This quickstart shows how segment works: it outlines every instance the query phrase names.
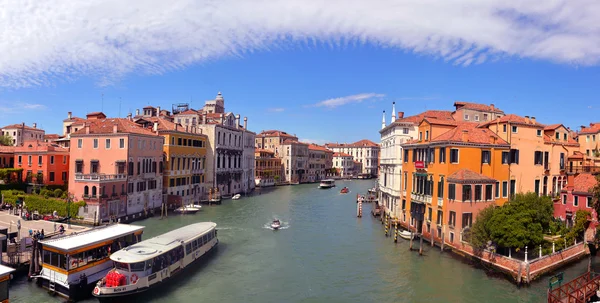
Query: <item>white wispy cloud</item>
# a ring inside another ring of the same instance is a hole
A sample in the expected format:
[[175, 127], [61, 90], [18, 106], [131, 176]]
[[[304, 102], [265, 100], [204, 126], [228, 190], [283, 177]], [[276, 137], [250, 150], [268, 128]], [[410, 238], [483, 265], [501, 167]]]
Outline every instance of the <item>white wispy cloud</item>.
[[364, 93], [360, 94], [328, 99], [319, 102], [313, 105], [319, 107], [335, 108], [336, 107], [351, 103], [358, 103], [362, 102], [366, 100], [371, 100], [377, 98], [381, 98], [385, 96], [384, 94], [370, 93]]
[[44, 106], [46, 105], [30, 103], [22, 102], [14, 102], [0, 101], [0, 114], [10, 114], [21, 113], [26, 111], [37, 110], [44, 110], [48, 107]]
[[286, 110], [283, 108], [269, 108], [268, 111], [271, 112], [282, 112]]
[[600, 2], [592, 0], [571, 1], [567, 0], [539, 1], [499, 0], [405, 1], [383, 0], [255, 0], [182, 0], [178, 1], [138, 0], [123, 1], [117, 0], [64, 1], [56, 0], [0, 0], [3, 16], [0, 21], [0, 86], [15, 87], [50, 85], [57, 81], [72, 81], [82, 76], [92, 76], [100, 84], [109, 84], [131, 73], [158, 74], [183, 69], [191, 65], [226, 56], [243, 56], [251, 52], [298, 47], [302, 49], [320, 47], [337, 48], [356, 47], [367, 43], [431, 56], [456, 64], [469, 65], [511, 57], [538, 59], [577, 65], [594, 65], [600, 63], [600, 24], [597, 20], [600, 13]]
[[320, 145], [322, 145], [328, 143], [329, 141], [321, 139], [299, 139], [300, 142], [309, 143]]

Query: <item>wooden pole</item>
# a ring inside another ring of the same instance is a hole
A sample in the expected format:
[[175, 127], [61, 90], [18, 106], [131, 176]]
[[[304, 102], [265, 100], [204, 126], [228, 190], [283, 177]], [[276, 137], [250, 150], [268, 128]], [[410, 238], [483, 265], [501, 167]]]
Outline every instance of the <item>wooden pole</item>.
[[423, 239], [423, 235], [421, 231], [420, 236], [420, 240], [419, 251], [419, 255], [422, 255], [422, 251]]

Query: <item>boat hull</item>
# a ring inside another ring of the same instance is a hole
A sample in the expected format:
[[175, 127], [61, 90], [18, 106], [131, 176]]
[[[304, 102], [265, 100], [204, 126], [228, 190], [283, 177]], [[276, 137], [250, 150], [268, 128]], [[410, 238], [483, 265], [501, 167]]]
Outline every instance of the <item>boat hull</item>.
[[215, 251], [219, 243], [219, 239], [216, 239], [215, 244], [211, 247], [199, 257], [195, 259], [185, 267], [179, 270], [174, 271], [166, 278], [147, 287], [133, 289], [121, 292], [109, 293], [95, 294], [95, 288], [92, 288], [92, 292], [94, 297], [98, 298], [99, 302], [123, 302], [123, 298], [132, 299], [131, 297], [134, 295], [149, 291], [153, 291], [160, 286], [172, 282], [178, 278], [186, 275], [182, 275], [179, 273], [188, 272], [204, 260], [205, 260], [208, 255], [214, 251]]
[[271, 225], [272, 228], [276, 230], [280, 228], [280, 225]]
[[403, 232], [399, 233], [399, 236], [404, 239], [407, 240], [411, 240], [413, 237], [414, 236], [410, 233], [406, 233]]
[[42, 278], [37, 278], [36, 283], [39, 286], [47, 290], [67, 299], [72, 302], [84, 300], [90, 298], [97, 281], [88, 281], [89, 284], [85, 285], [77, 284], [73, 284], [68, 287], [63, 286], [63, 285], [55, 282], [54, 291], [51, 291], [49, 285], [49, 280]]

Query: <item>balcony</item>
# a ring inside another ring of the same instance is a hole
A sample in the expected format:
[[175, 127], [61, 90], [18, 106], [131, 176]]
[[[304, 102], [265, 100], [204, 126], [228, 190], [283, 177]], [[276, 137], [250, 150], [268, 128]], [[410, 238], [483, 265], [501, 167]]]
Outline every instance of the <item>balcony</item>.
[[586, 173], [596, 174], [600, 173], [600, 166], [571, 166], [567, 167], [567, 173], [571, 174]]
[[411, 200], [415, 202], [422, 202], [430, 204], [432, 203], [432, 196], [430, 195], [421, 194], [417, 193], [411, 193]]
[[439, 198], [438, 196], [437, 201], [438, 208], [439, 207], [443, 207], [443, 198]]
[[76, 174], [75, 177], [75, 181], [86, 182], [92, 182], [113, 181], [124, 181], [128, 178], [126, 174]]

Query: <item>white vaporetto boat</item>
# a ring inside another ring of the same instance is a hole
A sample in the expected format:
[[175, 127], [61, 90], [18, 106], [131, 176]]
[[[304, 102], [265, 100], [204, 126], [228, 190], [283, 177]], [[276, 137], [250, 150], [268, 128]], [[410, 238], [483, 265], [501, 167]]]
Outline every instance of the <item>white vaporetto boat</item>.
[[175, 212], [185, 214], [193, 214], [197, 213], [200, 209], [200, 208], [193, 205], [185, 205], [183, 206], [178, 208], [174, 210]]
[[93, 291], [93, 295], [99, 299], [125, 296], [145, 291], [165, 282], [186, 268], [191, 266], [204, 255], [216, 246], [218, 242], [216, 227], [216, 223], [210, 222], [202, 222], [183, 227], [141, 242], [119, 251], [111, 255], [110, 259], [114, 261], [115, 266], [96, 286]]
[[404, 239], [409, 240], [413, 237], [413, 234], [410, 232], [405, 230], [400, 232], [399, 231], [399, 236]]
[[324, 179], [326, 180], [322, 180], [319, 185], [319, 188], [324, 189], [335, 187], [335, 180], [331, 179]]

